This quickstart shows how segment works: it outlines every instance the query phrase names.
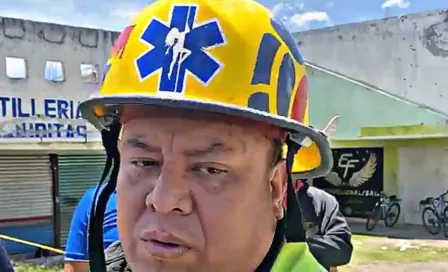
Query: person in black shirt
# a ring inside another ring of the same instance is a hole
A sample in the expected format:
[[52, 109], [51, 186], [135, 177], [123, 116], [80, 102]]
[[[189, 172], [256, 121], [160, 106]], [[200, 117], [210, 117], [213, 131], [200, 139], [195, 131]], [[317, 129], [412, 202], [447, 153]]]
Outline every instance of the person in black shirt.
[[310, 186], [307, 181], [297, 180], [295, 185], [299, 201], [301, 205], [304, 216], [304, 225], [307, 235], [307, 241], [310, 251], [321, 265], [330, 271], [336, 267], [348, 264], [351, 259], [353, 248], [351, 241], [351, 232], [345, 218], [339, 210], [339, 205], [335, 197], [320, 189]]
[[[304, 180], [297, 180], [295, 186], [299, 201], [302, 207], [304, 214], [304, 226], [307, 230], [307, 241], [310, 251], [321, 265], [322, 265], [331, 272], [337, 271], [337, 267], [348, 264], [350, 262], [353, 250], [353, 246], [351, 242], [351, 231], [344, 217], [339, 209], [339, 205], [335, 197], [320, 189], [309, 186], [308, 182]], [[323, 130], [323, 132], [328, 138], [335, 132], [339, 119], [339, 115], [335, 115]]]

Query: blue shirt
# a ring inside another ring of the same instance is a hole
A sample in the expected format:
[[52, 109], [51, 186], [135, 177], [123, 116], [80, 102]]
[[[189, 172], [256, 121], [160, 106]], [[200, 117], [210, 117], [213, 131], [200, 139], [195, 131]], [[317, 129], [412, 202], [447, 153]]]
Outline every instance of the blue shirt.
[[[87, 190], [80, 200], [73, 214], [66, 246], [65, 256], [64, 257], [65, 261], [71, 261], [86, 262], [89, 260], [88, 253], [88, 226], [91, 206], [95, 193], [96, 187], [92, 187]], [[117, 216], [116, 211], [116, 193], [114, 192], [110, 197], [106, 207], [103, 228], [103, 247], [105, 249], [112, 243], [118, 240], [118, 235], [116, 221]]]
[[0, 271], [5, 272], [14, 272], [13, 266], [12, 265], [10, 261], [7, 253], [3, 245], [1, 239], [0, 241]]

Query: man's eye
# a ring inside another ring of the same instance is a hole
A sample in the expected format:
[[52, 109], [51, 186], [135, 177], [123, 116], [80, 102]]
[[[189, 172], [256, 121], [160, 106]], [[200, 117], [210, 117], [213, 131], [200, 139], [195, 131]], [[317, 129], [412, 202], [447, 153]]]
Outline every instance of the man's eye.
[[132, 164], [138, 167], [156, 167], [160, 165], [158, 162], [150, 160], [141, 160], [137, 161], [132, 161]]
[[202, 174], [213, 175], [217, 175], [225, 173], [227, 173], [227, 170], [215, 168], [213, 167], [195, 167], [191, 170], [200, 172]]

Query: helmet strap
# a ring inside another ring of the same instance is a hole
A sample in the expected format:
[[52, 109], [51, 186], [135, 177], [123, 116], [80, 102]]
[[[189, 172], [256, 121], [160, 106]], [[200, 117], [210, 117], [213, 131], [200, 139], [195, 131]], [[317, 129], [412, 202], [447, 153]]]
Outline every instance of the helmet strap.
[[[121, 123], [116, 122], [110, 126], [110, 130], [105, 129], [101, 131], [103, 145], [105, 149], [107, 157], [106, 164], [99, 184], [95, 192], [93, 201], [90, 213], [88, 230], [89, 262], [91, 271], [100, 272], [106, 272], [106, 267], [104, 250], [103, 245], [103, 231], [104, 215], [107, 203], [109, 199], [116, 187], [120, 161], [120, 156], [118, 148], [118, 139], [121, 128]], [[113, 166], [109, 180], [103, 190], [101, 190], [102, 186], [108, 175], [112, 166]]]
[[295, 154], [299, 151], [302, 146], [301, 143], [299, 135], [296, 135], [289, 133], [286, 140], [287, 148], [287, 155], [286, 159], [287, 171], [287, 192], [285, 221], [285, 237], [288, 242], [306, 242], [306, 235], [305, 231], [303, 227], [303, 215], [300, 203], [298, 199], [297, 193], [295, 192], [294, 185], [292, 179], [292, 170], [294, 159]]

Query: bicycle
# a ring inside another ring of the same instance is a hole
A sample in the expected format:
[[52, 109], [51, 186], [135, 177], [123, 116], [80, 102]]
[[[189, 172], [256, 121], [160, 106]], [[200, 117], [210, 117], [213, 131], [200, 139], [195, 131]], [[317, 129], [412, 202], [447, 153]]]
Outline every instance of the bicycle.
[[[439, 234], [443, 227], [444, 236], [448, 238], [448, 203], [445, 199], [445, 197], [448, 193], [447, 191], [435, 198], [433, 197], [428, 197], [425, 199], [420, 201], [420, 209], [424, 208], [422, 209], [422, 221], [425, 228], [430, 234], [435, 235]], [[428, 220], [424, 219], [428, 216]]]
[[366, 226], [366, 231], [372, 231], [380, 220], [384, 220], [386, 227], [393, 227], [397, 222], [400, 215], [401, 209], [400, 204], [401, 200], [396, 195], [392, 195], [389, 197], [382, 193], [379, 201], [375, 205], [373, 210], [367, 219]]

